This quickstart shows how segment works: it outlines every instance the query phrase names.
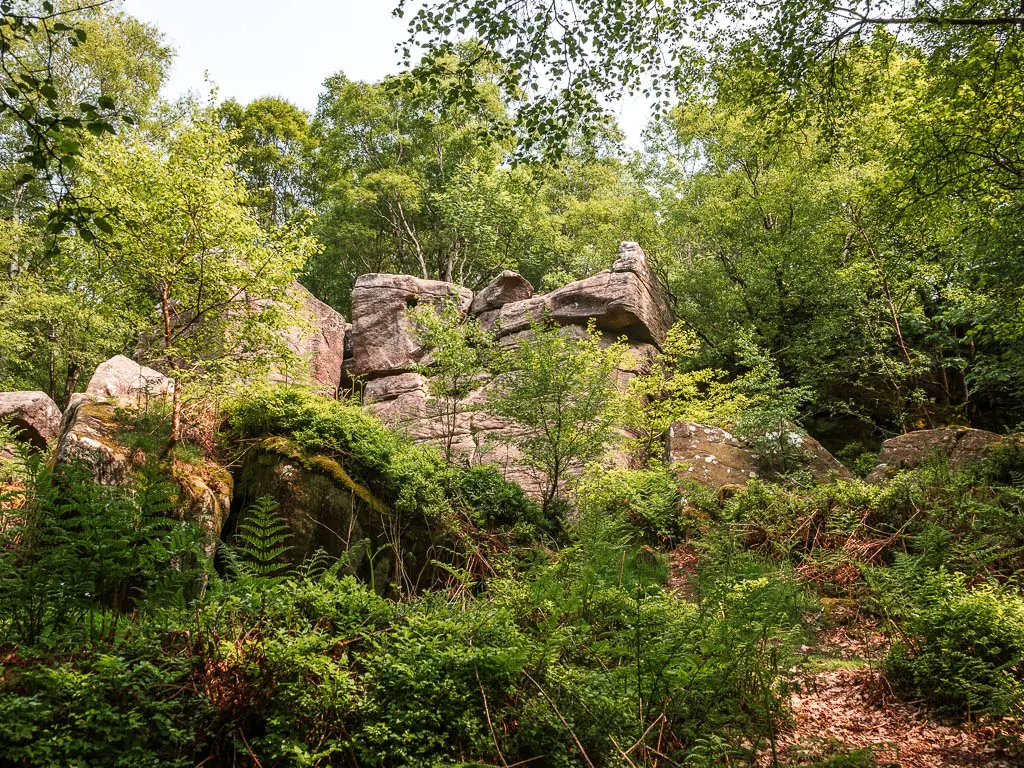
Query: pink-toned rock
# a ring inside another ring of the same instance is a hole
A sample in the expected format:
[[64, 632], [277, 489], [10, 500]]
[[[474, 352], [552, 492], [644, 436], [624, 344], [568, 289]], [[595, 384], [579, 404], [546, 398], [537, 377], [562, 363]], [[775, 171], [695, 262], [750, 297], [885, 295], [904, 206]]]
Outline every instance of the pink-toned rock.
[[951, 468], [958, 468], [971, 461], [980, 459], [987, 448], [1003, 439], [998, 434], [983, 430], [958, 427], [947, 427], [910, 432], [885, 441], [880, 452], [877, 465], [865, 480], [871, 483], [881, 482], [891, 477], [901, 470], [915, 468], [930, 459], [937, 457], [946, 460]]
[[455, 300], [461, 312], [467, 312], [474, 294], [467, 289], [445, 282], [421, 279], [406, 275], [370, 274], [358, 278], [352, 294], [352, 375], [368, 379], [410, 371], [423, 358], [424, 350], [408, 320], [409, 308], [421, 303], [441, 304], [447, 300]]
[[426, 392], [428, 380], [422, 375], [418, 373], [403, 373], [392, 376], [388, 376], [367, 382], [363, 390], [363, 403], [367, 405], [396, 399], [401, 396], [416, 392]]
[[644, 253], [636, 243], [624, 242], [619, 247], [619, 257], [611, 269], [577, 282], [571, 283], [546, 295], [546, 304], [552, 318], [558, 322], [584, 325], [592, 318], [600, 329], [627, 336], [633, 340], [647, 342], [661, 346], [673, 321], [672, 314], [663, 293], [648, 264]]
[[500, 308], [483, 311], [478, 318], [481, 326], [501, 337], [528, 330], [531, 323], [545, 316], [560, 324], [586, 326], [591, 319], [599, 328], [616, 336], [625, 334], [630, 340], [661, 346], [673, 321], [672, 314], [661, 288], [651, 271], [644, 254], [637, 244], [625, 242], [620, 245], [619, 256], [612, 268], [580, 281], [574, 282], [547, 294], [504, 304]]
[[508, 303], [497, 309], [486, 311], [479, 315], [478, 322], [482, 328], [493, 333], [499, 338], [513, 334], [529, 331], [530, 325], [544, 317], [548, 309], [546, 296], [536, 296], [524, 300]]
[[86, 387], [85, 395], [138, 404], [144, 404], [148, 399], [165, 397], [173, 392], [174, 384], [173, 380], [153, 369], [142, 365], [122, 355], [117, 355], [99, 365]]
[[0, 392], [0, 423], [7, 423], [19, 431], [19, 439], [41, 449], [49, 448], [59, 435], [62, 413], [49, 396], [40, 391]]
[[[304, 360], [309, 380], [324, 391], [333, 395], [339, 386], [344, 355], [347, 323], [342, 315], [315, 297], [304, 287], [296, 282], [288, 289], [298, 305], [303, 324], [290, 327], [285, 333], [285, 340], [291, 351]], [[271, 381], [291, 381], [280, 374], [271, 374]]]
[[476, 294], [470, 307], [470, 314], [478, 315], [486, 311], [498, 309], [507, 304], [528, 299], [533, 296], [533, 286], [523, 277], [517, 273], [509, 270], [505, 270], [492, 280], [486, 287]]

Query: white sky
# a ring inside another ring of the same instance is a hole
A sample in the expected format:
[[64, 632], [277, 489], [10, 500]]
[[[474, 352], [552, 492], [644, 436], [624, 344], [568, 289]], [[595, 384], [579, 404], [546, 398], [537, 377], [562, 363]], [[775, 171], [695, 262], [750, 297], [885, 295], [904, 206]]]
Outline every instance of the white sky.
[[[315, 109], [323, 79], [341, 70], [351, 79], [374, 81], [399, 70], [400, 62], [394, 46], [406, 37], [404, 21], [392, 17], [393, 0], [124, 0], [125, 11], [158, 27], [178, 53], [164, 94], [171, 98], [189, 90], [205, 91], [204, 71], [219, 88], [220, 98], [233, 97], [243, 103], [262, 96], [280, 96], [311, 112]], [[620, 122], [631, 143], [638, 145], [648, 112], [641, 99], [633, 99], [617, 110]]]

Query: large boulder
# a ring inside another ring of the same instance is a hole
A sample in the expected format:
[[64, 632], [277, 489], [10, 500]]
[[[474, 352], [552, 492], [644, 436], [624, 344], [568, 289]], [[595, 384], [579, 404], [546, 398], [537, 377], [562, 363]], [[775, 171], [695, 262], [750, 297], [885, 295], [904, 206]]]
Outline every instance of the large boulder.
[[132, 469], [131, 452], [118, 438], [118, 401], [79, 396], [74, 398], [65, 412], [54, 460], [56, 466], [75, 463], [82, 464], [90, 470], [95, 482], [101, 485], [122, 485], [128, 481]]
[[19, 431], [19, 438], [39, 449], [45, 449], [51, 446], [59, 435], [62, 413], [50, 397], [41, 391], [0, 392], [0, 423], [8, 423]]
[[644, 253], [636, 243], [624, 242], [620, 246], [618, 258], [611, 269], [569, 284], [547, 294], [505, 303], [499, 307], [482, 309], [479, 319], [480, 325], [500, 338], [527, 330], [531, 323], [545, 316], [560, 324], [586, 326], [592, 319], [599, 329], [615, 335], [624, 335], [633, 341], [661, 346], [673, 321], [672, 314], [661, 288], [651, 270]]
[[624, 242], [620, 245], [618, 258], [611, 269], [577, 282], [571, 283], [547, 295], [547, 306], [553, 319], [559, 322], [586, 325], [592, 318], [600, 329], [626, 336], [635, 341], [648, 342], [660, 347], [673, 321], [672, 314], [664, 295], [647, 262], [645, 254], [636, 243]]
[[174, 387], [173, 380], [153, 369], [142, 365], [123, 355], [117, 355], [99, 365], [86, 387], [85, 395], [138, 404], [144, 404], [152, 398], [164, 397], [172, 392]]
[[[716, 489], [729, 485], [744, 485], [752, 478], [757, 477], [761, 470], [761, 459], [745, 441], [720, 428], [687, 421], [677, 421], [669, 428], [666, 439], [665, 461], [670, 465], [679, 465], [679, 477], [696, 481]], [[852, 474], [811, 436], [794, 431], [789, 436], [791, 443], [803, 450], [806, 460], [805, 468], [818, 482], [826, 482], [834, 478], [852, 480]]]
[[[320, 389], [332, 395], [336, 393], [340, 383], [345, 349], [347, 324], [345, 318], [331, 307], [319, 300], [300, 284], [294, 283], [289, 290], [299, 306], [299, 313], [303, 323], [289, 328], [285, 332], [285, 341], [294, 353], [306, 361], [306, 370], [309, 380]], [[271, 376], [271, 381], [288, 381], [283, 375], [276, 373]]]
[[369, 379], [412, 371], [424, 355], [424, 348], [417, 338], [408, 316], [410, 309], [418, 304], [429, 303], [438, 306], [449, 300], [454, 300], [462, 312], [468, 311], [473, 297], [472, 292], [451, 283], [416, 278], [408, 275], [368, 274], [357, 279], [352, 295], [352, 364], [350, 371], [353, 376]]
[[958, 427], [947, 427], [935, 429], [914, 431], [884, 441], [877, 464], [865, 481], [873, 483], [881, 482], [895, 475], [899, 470], [916, 468], [926, 461], [937, 457], [946, 461], [951, 468], [958, 468], [971, 461], [981, 458], [986, 448], [1002, 439], [998, 434], [983, 430]]
[[344, 559], [348, 568], [381, 591], [405, 578], [416, 584], [422, 571], [431, 568], [430, 551], [435, 541], [425, 519], [397, 519], [395, 513], [366, 487], [352, 478], [338, 461], [327, 456], [305, 453], [288, 439], [270, 436], [249, 449], [235, 470], [235, 495], [232, 519], [228, 526], [228, 540], [248, 514], [252, 504], [264, 496], [272, 496], [277, 503], [277, 512], [288, 525], [289, 536], [286, 542], [291, 548], [285, 557], [296, 564], [320, 549], [332, 557]]
[[666, 438], [666, 451], [665, 460], [668, 465], [679, 465], [680, 479], [689, 479], [717, 489], [727, 485], [742, 485], [758, 474], [758, 462], [753, 452], [740, 440], [725, 430], [717, 427], [686, 421], [677, 421], [670, 426]]
[[498, 309], [509, 303], [526, 300], [533, 296], [533, 287], [524, 277], [510, 270], [505, 270], [492, 280], [486, 287], [476, 294], [470, 307], [470, 314], [478, 315], [486, 311]]

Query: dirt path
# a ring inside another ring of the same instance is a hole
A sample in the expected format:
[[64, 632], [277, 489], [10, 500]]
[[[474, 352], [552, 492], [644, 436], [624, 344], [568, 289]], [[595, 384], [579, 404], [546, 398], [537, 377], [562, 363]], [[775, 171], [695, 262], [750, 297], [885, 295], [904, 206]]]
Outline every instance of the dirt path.
[[[1000, 738], [992, 727], [941, 721], [920, 704], [907, 701], [892, 690], [880, 668], [888, 646], [888, 640], [871, 619], [861, 616], [855, 608], [840, 607], [831, 609], [831, 628], [820, 631], [813, 645], [800, 649], [808, 658], [807, 670], [790, 696], [791, 724], [780, 732], [777, 747], [780, 765], [797, 766], [858, 750], [871, 750], [877, 765], [904, 768], [1018, 768], [1024, 765], [1024, 754], [1008, 756], [996, 746]], [[670, 576], [668, 586], [685, 599], [696, 599], [698, 557], [692, 550], [682, 546], [669, 554]], [[762, 754], [760, 764], [765, 767], [772, 765], [770, 754]]]

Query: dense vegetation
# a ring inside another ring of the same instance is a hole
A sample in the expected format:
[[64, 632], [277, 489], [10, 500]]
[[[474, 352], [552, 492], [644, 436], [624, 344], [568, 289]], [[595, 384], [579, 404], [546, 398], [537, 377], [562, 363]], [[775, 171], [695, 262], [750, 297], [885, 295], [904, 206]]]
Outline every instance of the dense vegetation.
[[[173, 56], [161, 34], [111, 3], [0, 2], [0, 390], [43, 390], [64, 408], [102, 359], [135, 354], [177, 381], [169, 402], [114, 414], [132, 469], [124, 485], [97, 485], [89, 467], [20, 445], [10, 424], [0, 426], [0, 765], [625, 766], [783, 764], [779, 736], [791, 725], [790, 693], [806, 675], [841, 662], [816, 646], [821, 633], [867, 623], [884, 638], [879, 667], [893, 693], [955, 723], [983, 724], [1009, 759], [1021, 759], [1024, 710], [1024, 460], [1024, 186], [1024, 21], [1013, 3], [920, 3], [892, 11], [790, 0], [772, 4], [582, 0], [524, 1], [513, 14], [493, 0], [401, 1], [423, 60], [376, 84], [329, 76], [313, 115], [278, 97], [242, 103], [159, 98]], [[367, 272], [407, 273], [481, 289], [501, 269], [517, 270], [543, 292], [608, 267], [619, 240], [641, 243], [679, 321], [650, 367], [621, 393], [610, 382], [625, 349], [591, 331], [567, 336], [540, 319], [517, 345], [503, 347], [451, 305], [412, 313], [442, 430], [439, 448], [414, 444], [351, 401], [257, 383], [297, 363], [281, 333], [296, 321], [286, 287], [295, 279], [343, 313], [356, 277]], [[338, 553], [302, 550], [275, 497], [238, 498], [221, 539], [190, 519], [184, 477], [244, 467], [247, 453], [262, 449], [332, 478], [376, 529]], [[728, 428], [756, 449], [765, 470], [744, 486], [713, 489], [686, 482], [663, 460], [662, 437], [678, 418]], [[514, 425], [523, 462], [543, 478], [535, 501], [489, 465], [463, 466], [452, 447], [459, 404], [484, 376], [496, 377], [488, 407]], [[863, 482], [884, 437], [944, 425], [986, 427], [1005, 438], [963, 467], [933, 460], [877, 484]], [[602, 99], [622, 89], [646, 89], [660, 101], [641, 148], [627, 148]], [[815, 433], [858, 478], [817, 484], [791, 435]], [[799, 764], [871, 766], [871, 753], [815, 743]], [[630, 454], [630, 469], [601, 464], [609, 447]]]

